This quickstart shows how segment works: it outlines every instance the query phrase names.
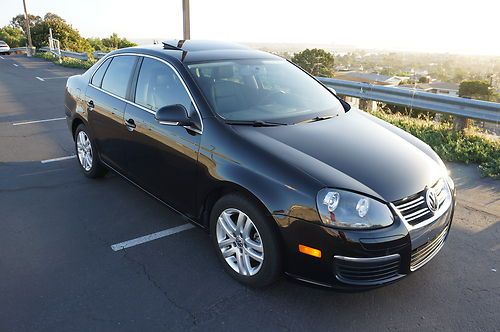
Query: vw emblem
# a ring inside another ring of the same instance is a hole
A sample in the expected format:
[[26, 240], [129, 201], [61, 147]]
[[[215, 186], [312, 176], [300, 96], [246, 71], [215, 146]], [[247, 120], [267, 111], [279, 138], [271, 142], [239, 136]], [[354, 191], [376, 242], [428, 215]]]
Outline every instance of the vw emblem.
[[432, 189], [428, 189], [426, 195], [426, 202], [429, 209], [433, 212], [437, 211], [439, 207], [438, 196], [437, 198], [436, 192]]
[[243, 240], [241, 236], [237, 236], [235, 240], [235, 242], [237, 246], [237, 247], [242, 248], [243, 248], [244, 244], [243, 246]]

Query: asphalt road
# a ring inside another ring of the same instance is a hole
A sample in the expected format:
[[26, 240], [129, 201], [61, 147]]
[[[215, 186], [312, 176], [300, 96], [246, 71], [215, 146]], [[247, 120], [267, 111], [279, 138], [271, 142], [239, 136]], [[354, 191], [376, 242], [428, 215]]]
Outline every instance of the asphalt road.
[[110, 245], [185, 224], [182, 218], [116, 175], [111, 174], [101, 180], [89, 180], [82, 175], [75, 159], [42, 163], [41, 161], [73, 155], [73, 143], [64, 120], [25, 124], [18, 123], [64, 117], [63, 94], [66, 77], [81, 71], [64, 68], [39, 59], [31, 59], [21, 56], [3, 56], [0, 60], [0, 331], [44, 331], [65, 330], [102, 331], [211, 330], [215, 329], [279, 331], [330, 330], [401, 330], [498, 331], [500, 326], [500, 198], [498, 182], [479, 178], [476, 167], [456, 164], [449, 165], [459, 189], [457, 211], [448, 241], [442, 251], [425, 267], [395, 284], [365, 292], [345, 293], [307, 286], [284, 278], [270, 288], [258, 290], [246, 288], [231, 279], [217, 260], [205, 231], [195, 228], [119, 251], [112, 250]]

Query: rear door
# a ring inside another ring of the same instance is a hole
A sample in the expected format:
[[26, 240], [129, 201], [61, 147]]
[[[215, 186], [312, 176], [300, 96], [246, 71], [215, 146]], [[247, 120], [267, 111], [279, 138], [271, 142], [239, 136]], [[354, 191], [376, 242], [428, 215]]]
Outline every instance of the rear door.
[[141, 64], [136, 83], [135, 91], [132, 95], [134, 102], [126, 106], [125, 119], [128, 123], [133, 124], [134, 128], [129, 128], [128, 139], [129, 143], [127, 149], [129, 177], [135, 182], [162, 200], [189, 216], [194, 216], [194, 209], [197, 191], [197, 160], [201, 135], [199, 131], [180, 126], [162, 125], [155, 120], [155, 112], [160, 108], [168, 105], [181, 104], [187, 109], [192, 119], [197, 123], [201, 123], [201, 119], [181, 78], [174, 69], [165, 62], [152, 58], [144, 57]]
[[124, 122], [125, 101], [130, 89], [130, 83], [138, 57], [130, 55], [119, 55], [106, 60], [96, 72], [93, 77], [86, 92], [88, 116], [91, 132], [102, 160], [120, 172], [125, 172], [126, 166], [126, 141], [128, 132]]

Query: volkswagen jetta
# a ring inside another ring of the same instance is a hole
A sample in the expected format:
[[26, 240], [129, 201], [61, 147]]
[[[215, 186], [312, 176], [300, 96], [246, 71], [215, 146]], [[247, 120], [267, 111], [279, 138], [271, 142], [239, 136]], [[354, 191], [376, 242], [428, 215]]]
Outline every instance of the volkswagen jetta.
[[67, 122], [75, 141], [75, 148], [81, 170], [90, 178], [103, 176], [107, 170], [113, 170], [210, 233], [217, 254], [228, 273], [241, 282], [253, 286], [264, 286], [273, 282], [283, 273], [300, 280], [326, 286], [367, 288], [393, 282], [426, 264], [442, 247], [448, 235], [454, 210], [455, 188], [442, 161], [430, 147], [411, 135], [369, 114], [353, 108], [325, 86], [294, 64], [275, 55], [227, 43], [196, 41], [169, 41], [160, 46], [127, 48], [109, 53], [85, 73], [68, 79], [65, 99]]

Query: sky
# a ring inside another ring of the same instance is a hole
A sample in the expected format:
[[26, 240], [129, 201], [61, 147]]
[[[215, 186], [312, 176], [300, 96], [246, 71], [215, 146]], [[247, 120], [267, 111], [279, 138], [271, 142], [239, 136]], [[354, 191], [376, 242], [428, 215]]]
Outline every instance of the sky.
[[[203, 39], [258, 43], [298, 43], [351, 46], [360, 48], [428, 52], [441, 52], [467, 54], [500, 55], [500, 0], [476, 0], [472, 1], [456, 0], [339, 0], [191, 0], [191, 39]], [[42, 16], [48, 12], [56, 13], [77, 28], [84, 37], [105, 37], [114, 32], [129, 39], [160, 39], [182, 38], [182, 0], [142, 0], [138, 1], [120, 0], [26, 0], [29, 13]], [[12, 17], [22, 12], [22, 0], [0, 0], [0, 26], [7, 25]]]

